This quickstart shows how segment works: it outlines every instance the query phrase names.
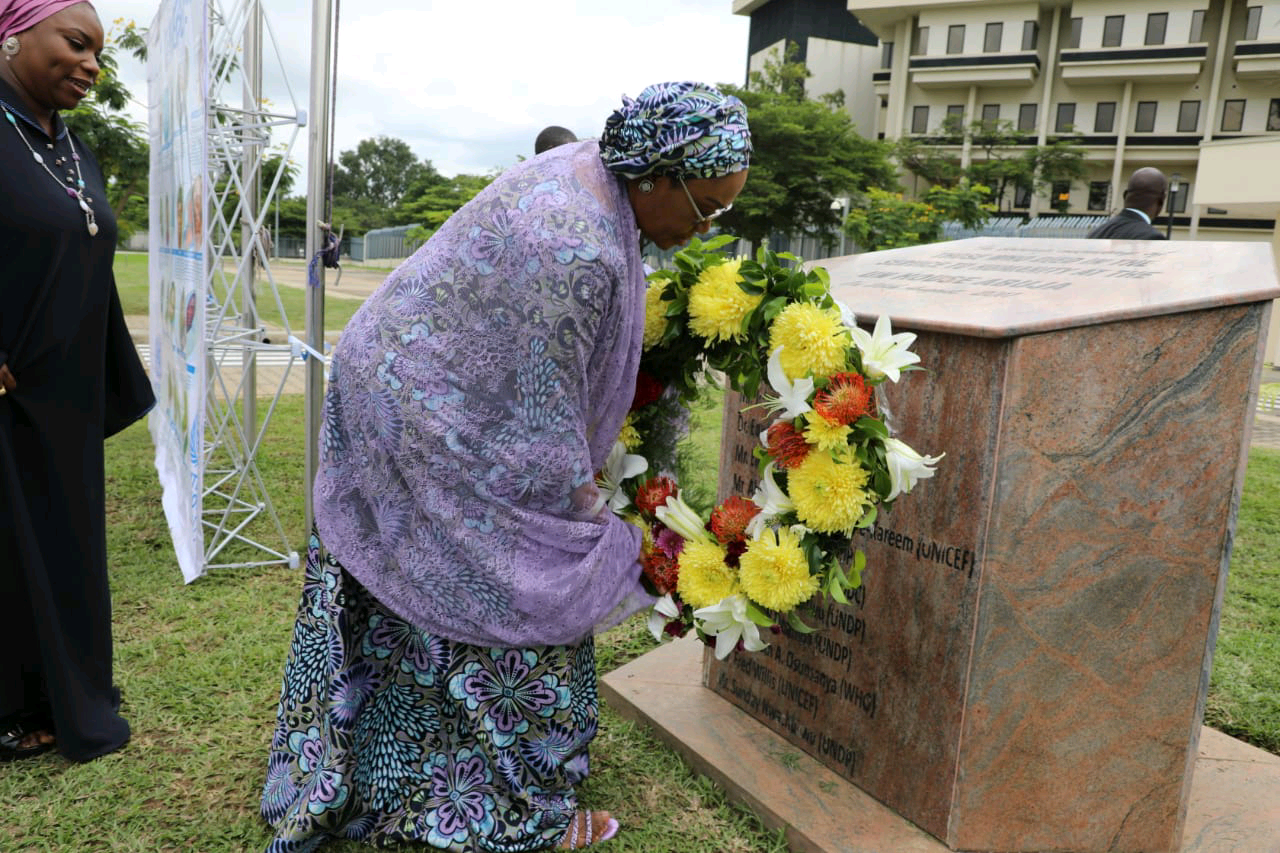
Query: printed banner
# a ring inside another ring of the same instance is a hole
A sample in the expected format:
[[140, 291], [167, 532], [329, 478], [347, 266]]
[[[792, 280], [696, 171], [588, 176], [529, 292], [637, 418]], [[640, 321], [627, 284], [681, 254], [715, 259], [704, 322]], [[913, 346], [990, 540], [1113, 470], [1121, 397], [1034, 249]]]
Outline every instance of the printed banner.
[[148, 74], [150, 147], [150, 374], [158, 402], [148, 419], [156, 451], [156, 465], [163, 491], [163, 505], [184, 580], [189, 583], [204, 572], [204, 537], [202, 527], [206, 361], [205, 318], [208, 257], [206, 251], [207, 97], [206, 0], [164, 0], [148, 32]]

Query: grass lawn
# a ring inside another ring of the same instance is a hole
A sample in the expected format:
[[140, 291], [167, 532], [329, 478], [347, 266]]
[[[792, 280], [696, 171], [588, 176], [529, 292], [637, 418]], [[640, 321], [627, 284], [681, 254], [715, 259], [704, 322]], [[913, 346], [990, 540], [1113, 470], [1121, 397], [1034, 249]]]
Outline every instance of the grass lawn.
[[[71, 765], [54, 756], [0, 767], [0, 850], [242, 851], [262, 848], [269, 835], [256, 810], [279, 687], [300, 587], [300, 573], [283, 568], [220, 570], [184, 587], [174, 560], [152, 464], [153, 453], [145, 425], [138, 424], [108, 442], [108, 529], [115, 611], [116, 673], [135, 738], [123, 751], [86, 765]], [[724, 796], [646, 732], [626, 722], [605, 705], [600, 735], [592, 746], [592, 775], [581, 791], [585, 804], [612, 809], [625, 828], [609, 851], [716, 853], [785, 851], [785, 843], [750, 814], [728, 804]], [[1208, 722], [1267, 749], [1280, 753], [1280, 580], [1273, 555], [1280, 546], [1280, 525], [1272, 512], [1280, 495], [1280, 452], [1252, 452], [1209, 701]], [[301, 398], [284, 400], [260, 460], [263, 474], [291, 541], [302, 548]], [[718, 398], [710, 397], [696, 411], [683, 476], [709, 496], [719, 448]], [[606, 673], [654, 646], [640, 616], [598, 639], [598, 669]], [[325, 849], [353, 853], [366, 847], [337, 843]]]
[[[149, 315], [149, 296], [148, 254], [139, 252], [118, 252], [113, 267], [125, 315]], [[277, 289], [280, 299], [280, 305], [268, 297], [264, 282], [261, 277], [257, 286], [260, 321], [269, 326], [283, 327], [281, 306], [290, 322], [290, 326], [296, 334], [305, 329], [306, 291], [299, 287], [278, 284]], [[342, 329], [361, 304], [360, 300], [344, 297], [327, 287], [325, 303], [325, 326], [331, 330]], [[328, 284], [333, 284], [333, 273], [329, 273]]]

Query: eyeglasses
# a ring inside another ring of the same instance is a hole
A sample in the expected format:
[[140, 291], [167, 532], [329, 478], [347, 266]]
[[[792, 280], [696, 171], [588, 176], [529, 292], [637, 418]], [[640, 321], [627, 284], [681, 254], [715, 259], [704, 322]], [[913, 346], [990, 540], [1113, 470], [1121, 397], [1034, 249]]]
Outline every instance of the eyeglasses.
[[676, 175], [677, 179], [685, 193], [689, 201], [695, 212], [696, 218], [695, 225], [699, 225], [713, 221], [727, 212], [732, 209], [732, 203], [709, 214], [703, 214], [695, 201], [682, 176]]

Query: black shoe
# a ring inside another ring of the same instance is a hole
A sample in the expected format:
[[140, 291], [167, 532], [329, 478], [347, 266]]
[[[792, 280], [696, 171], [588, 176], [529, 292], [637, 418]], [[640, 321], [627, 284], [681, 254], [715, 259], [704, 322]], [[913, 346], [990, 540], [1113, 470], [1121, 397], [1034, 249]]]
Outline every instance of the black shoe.
[[33, 734], [42, 733], [52, 733], [52, 726], [48, 721], [32, 716], [19, 716], [11, 718], [3, 724], [0, 734], [0, 763], [15, 761], [38, 756], [53, 749], [56, 745], [53, 740], [44, 743], [38, 742], [24, 746], [23, 741]]

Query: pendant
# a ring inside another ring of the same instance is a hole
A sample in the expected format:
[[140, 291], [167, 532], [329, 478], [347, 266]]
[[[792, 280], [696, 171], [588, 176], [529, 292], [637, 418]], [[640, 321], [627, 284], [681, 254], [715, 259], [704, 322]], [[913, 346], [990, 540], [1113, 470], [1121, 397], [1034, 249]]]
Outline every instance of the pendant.
[[97, 234], [99, 229], [95, 222], [91, 221], [87, 222], [87, 231], [91, 237]]

